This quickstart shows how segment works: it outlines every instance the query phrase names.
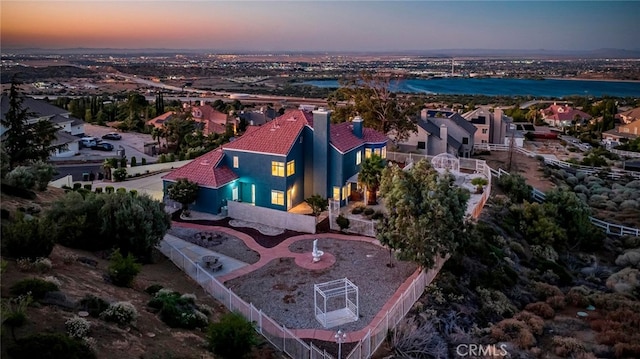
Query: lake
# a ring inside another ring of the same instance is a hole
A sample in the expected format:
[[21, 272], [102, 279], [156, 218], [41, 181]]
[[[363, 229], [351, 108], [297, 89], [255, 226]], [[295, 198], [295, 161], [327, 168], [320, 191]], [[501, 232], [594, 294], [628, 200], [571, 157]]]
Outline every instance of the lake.
[[[546, 79], [542, 80], [501, 78], [438, 78], [436, 79], [414, 79], [402, 80], [393, 86], [394, 91], [417, 93], [440, 94], [478, 95], [497, 96], [518, 96], [551, 97], [558, 98], [575, 95], [599, 97], [605, 95], [620, 97], [640, 97], [640, 82], [608, 81], [574, 80]], [[317, 80], [303, 82], [303, 84], [320, 87], [333, 88], [339, 88], [337, 80]]]

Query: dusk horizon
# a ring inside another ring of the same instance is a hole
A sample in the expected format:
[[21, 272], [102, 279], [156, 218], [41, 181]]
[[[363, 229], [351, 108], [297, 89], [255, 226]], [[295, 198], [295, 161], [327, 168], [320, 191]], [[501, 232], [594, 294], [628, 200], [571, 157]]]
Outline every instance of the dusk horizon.
[[633, 16], [640, 12], [640, 2], [600, 1], [531, 2], [527, 1], [500, 2], [470, 1], [439, 2], [435, 1], [338, 2], [220, 1], [99, 1], [82, 0], [78, 1], [2, 1], [1, 41], [3, 49], [108, 49], [141, 50], [145, 49], [242, 52], [397, 52], [480, 50], [485, 51], [551, 51], [580, 52], [610, 49], [640, 51], [640, 25]]

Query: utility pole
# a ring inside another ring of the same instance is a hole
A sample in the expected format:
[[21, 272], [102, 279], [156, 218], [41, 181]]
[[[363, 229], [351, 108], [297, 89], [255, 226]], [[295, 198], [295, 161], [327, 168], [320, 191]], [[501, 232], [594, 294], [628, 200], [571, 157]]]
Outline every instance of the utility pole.
[[514, 137], [515, 139], [515, 128], [510, 127], [512, 126], [516, 126], [510, 123], [509, 125], [511, 130], [511, 133], [509, 147], [509, 156], [508, 167], [507, 172], [511, 172], [513, 155], [514, 151], [515, 143]]

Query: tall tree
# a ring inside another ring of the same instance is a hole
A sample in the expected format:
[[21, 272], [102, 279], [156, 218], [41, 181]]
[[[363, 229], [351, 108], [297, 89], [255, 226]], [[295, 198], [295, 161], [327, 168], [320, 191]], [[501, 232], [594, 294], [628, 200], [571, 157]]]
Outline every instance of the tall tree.
[[170, 199], [175, 201], [181, 203], [183, 212], [186, 215], [188, 215], [188, 208], [189, 204], [194, 202], [197, 198], [199, 189], [198, 184], [194, 182], [192, 182], [185, 178], [181, 178], [174, 183], [168, 186], [167, 191], [168, 195]]
[[385, 162], [381, 157], [376, 154], [372, 154], [371, 157], [367, 158], [363, 161], [361, 169], [358, 175], [358, 182], [366, 187], [366, 201], [368, 205], [375, 205], [377, 202], [377, 193], [380, 183], [383, 170], [384, 170]]
[[40, 160], [47, 161], [50, 155], [54, 153], [59, 149], [64, 149], [67, 145], [53, 145], [58, 130], [54, 124], [48, 121], [38, 121], [30, 123], [30, 118], [36, 116], [23, 107], [24, 98], [18, 89], [19, 83], [14, 80], [9, 90], [9, 107], [7, 112], [1, 120], [2, 125], [6, 130], [5, 134], [6, 138], [3, 142], [6, 153], [10, 160], [10, 168], [20, 165]]
[[343, 122], [356, 115], [360, 115], [363, 119], [365, 126], [375, 129], [385, 134], [392, 133], [397, 139], [405, 139], [416, 129], [416, 125], [412, 120], [422, 104], [414, 101], [411, 97], [397, 94], [393, 91], [399, 79], [390, 75], [370, 73], [362, 71], [358, 77], [348, 79], [340, 83], [341, 87], [334, 94], [329, 97], [329, 106], [334, 112], [332, 118], [337, 121]]
[[194, 132], [196, 128], [196, 122], [191, 117], [191, 112], [182, 112], [184, 113], [179, 113], [173, 116], [164, 124], [165, 130], [165, 138], [168, 144], [170, 142], [174, 144], [176, 149], [176, 153], [180, 153], [185, 143], [185, 136]]
[[320, 194], [315, 194], [310, 197], [305, 199], [305, 201], [311, 208], [317, 224], [319, 215], [328, 208], [328, 198], [323, 198]]
[[441, 174], [432, 167], [428, 161], [422, 159], [409, 170], [405, 171], [396, 166], [384, 168], [380, 190], [388, 213], [377, 225], [377, 239], [392, 250], [396, 250], [399, 258], [415, 261], [424, 268], [433, 268], [436, 256], [445, 256], [454, 252], [460, 242], [468, 236], [470, 223], [465, 218], [467, 203], [470, 196], [469, 191], [456, 186], [454, 176], [448, 173]]

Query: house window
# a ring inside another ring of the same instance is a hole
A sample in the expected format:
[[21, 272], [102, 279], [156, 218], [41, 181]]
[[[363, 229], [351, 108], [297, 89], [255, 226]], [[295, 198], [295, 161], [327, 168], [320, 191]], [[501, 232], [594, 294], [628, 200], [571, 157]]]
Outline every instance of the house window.
[[385, 146], [381, 148], [381, 157], [384, 159], [386, 159], [387, 151], [386, 146]]
[[284, 162], [280, 162], [272, 161], [272, 176], [283, 177], [284, 177]]
[[426, 147], [426, 142], [423, 141], [419, 141], [417, 144], [417, 149], [425, 149]]
[[462, 144], [469, 144], [469, 138], [467, 137], [463, 137], [462, 140]]
[[237, 156], [233, 156], [233, 168], [239, 168], [239, 160]]
[[284, 192], [282, 191], [271, 190], [271, 203], [275, 205], [285, 206], [284, 205]]
[[347, 186], [344, 186], [342, 189], [342, 200], [346, 200], [347, 196]]
[[487, 140], [481, 140], [481, 143], [485, 144], [488, 143]]
[[340, 199], [340, 187], [333, 187], [333, 199], [337, 201], [341, 200]]
[[365, 148], [365, 158], [369, 159], [372, 155], [372, 149], [370, 148]]
[[291, 176], [291, 175], [295, 174], [295, 161], [293, 160], [288, 162], [287, 163], [287, 176]]
[[359, 165], [361, 163], [362, 159], [362, 153], [360, 150], [356, 152], [356, 165]]
[[482, 128], [482, 134], [487, 134], [488, 133], [488, 129], [484, 128], [483, 130]]

